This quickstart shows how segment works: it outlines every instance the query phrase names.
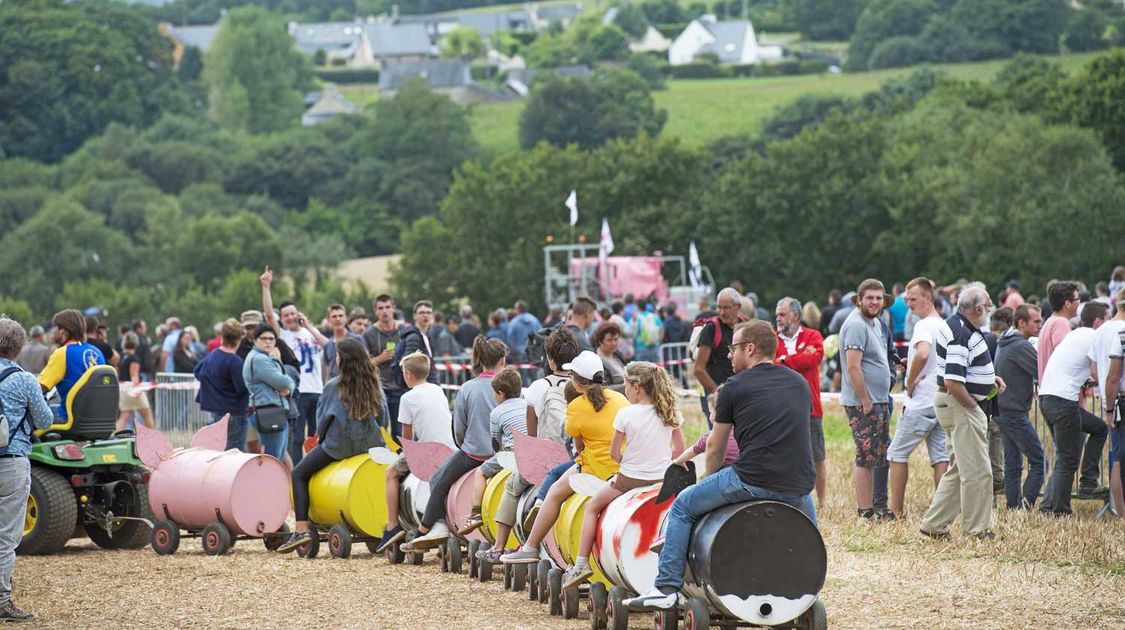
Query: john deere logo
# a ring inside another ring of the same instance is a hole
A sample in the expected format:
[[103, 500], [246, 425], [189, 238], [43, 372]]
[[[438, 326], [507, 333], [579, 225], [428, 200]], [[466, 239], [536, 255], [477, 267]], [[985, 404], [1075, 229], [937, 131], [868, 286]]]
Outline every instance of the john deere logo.
[[103, 376], [102, 379], [102, 385], [103, 385], [107, 386], [111, 384], [111, 379], [107, 376]]

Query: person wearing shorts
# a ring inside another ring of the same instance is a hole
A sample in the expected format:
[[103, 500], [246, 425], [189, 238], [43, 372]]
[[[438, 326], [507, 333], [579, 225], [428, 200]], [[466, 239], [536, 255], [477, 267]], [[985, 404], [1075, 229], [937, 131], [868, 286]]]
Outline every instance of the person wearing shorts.
[[890, 463], [890, 513], [900, 519], [904, 514], [904, 498], [908, 477], [908, 463], [910, 455], [922, 442], [926, 442], [934, 477], [935, 489], [948, 467], [949, 461], [945, 432], [938, 422], [934, 406], [934, 396], [937, 392], [936, 375], [937, 355], [933, 344], [944, 323], [933, 305], [933, 282], [921, 276], [910, 281], [906, 286], [905, 299], [909, 310], [919, 318], [913, 328], [907, 354], [906, 396], [902, 416], [897, 425], [895, 435], [888, 449], [887, 459]]

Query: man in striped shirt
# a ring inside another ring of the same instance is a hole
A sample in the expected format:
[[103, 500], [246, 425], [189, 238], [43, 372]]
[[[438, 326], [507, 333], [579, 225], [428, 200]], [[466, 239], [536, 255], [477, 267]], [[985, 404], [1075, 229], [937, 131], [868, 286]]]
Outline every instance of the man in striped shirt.
[[994, 538], [990, 529], [992, 517], [992, 476], [988, 451], [987, 418], [979, 403], [994, 396], [1005, 388], [1003, 380], [995, 375], [991, 357], [982, 330], [988, 321], [991, 301], [984, 284], [970, 283], [962, 288], [957, 305], [957, 313], [948, 319], [938, 332], [935, 340], [937, 363], [935, 368], [938, 390], [934, 396], [934, 406], [939, 423], [951, 438], [951, 465], [943, 477], [920, 526], [921, 532], [927, 536], [944, 538], [949, 536], [949, 528], [959, 513], [963, 513], [963, 531], [968, 535], [983, 538]]

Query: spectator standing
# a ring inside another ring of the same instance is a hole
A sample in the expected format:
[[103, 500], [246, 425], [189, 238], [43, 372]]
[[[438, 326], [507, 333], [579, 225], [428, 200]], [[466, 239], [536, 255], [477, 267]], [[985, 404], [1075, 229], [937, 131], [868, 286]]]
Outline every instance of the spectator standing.
[[[995, 420], [1001, 430], [1004, 453], [1004, 489], [1007, 507], [1011, 509], [1032, 509], [1038, 500], [1045, 476], [1045, 464], [1043, 447], [1029, 417], [1037, 374], [1037, 352], [1029, 340], [1038, 335], [1042, 322], [1041, 310], [1031, 305], [1025, 304], [1016, 308], [1014, 314], [1014, 326], [1002, 334], [998, 342], [995, 366], [997, 375], [1006, 383], [1006, 390], [997, 397], [998, 411]], [[1028, 467], [1027, 477], [1021, 487], [1023, 457], [1027, 459]]]
[[136, 389], [142, 383], [140, 359], [135, 355], [138, 344], [137, 334], [129, 330], [122, 338], [122, 357], [117, 367], [119, 383], [129, 383], [133, 388], [124, 387], [120, 393], [119, 404], [119, 416], [115, 427], [116, 431], [123, 430], [136, 413], [140, 413], [145, 426], [149, 428], [155, 427], [147, 393]]
[[802, 326], [819, 331], [819, 323], [821, 316], [820, 311], [815, 302], [810, 300], [804, 303], [801, 313], [801, 322]]
[[159, 364], [159, 369], [169, 373], [174, 372], [173, 356], [179, 337], [182, 332], [182, 326], [180, 321], [176, 316], [172, 316], [165, 319], [163, 336], [160, 341], [161, 349]]
[[858, 514], [867, 520], [874, 517], [874, 468], [886, 460], [889, 434], [891, 370], [888, 360], [887, 345], [878, 318], [885, 304], [883, 283], [875, 279], [867, 279], [860, 284], [856, 292], [857, 306], [847, 317], [840, 330], [840, 348], [844, 354], [841, 402], [846, 413], [856, 446], [855, 465], [855, 488]]
[[693, 368], [693, 374], [704, 390], [704, 395], [700, 398], [705, 417], [710, 416], [706, 397], [716, 391], [734, 372], [729, 354], [735, 326], [741, 321], [741, 295], [734, 288], [728, 287], [718, 292], [718, 315], [707, 319], [699, 334], [697, 352]]
[[[1088, 303], [1084, 309], [1079, 328], [1067, 335], [1056, 347], [1047, 365], [1039, 388], [1040, 406], [1055, 443], [1056, 455], [1051, 478], [1041, 508], [1042, 512], [1068, 516], [1071, 512], [1071, 494], [1074, 476], [1081, 456], [1081, 471], [1078, 490], [1078, 498], [1094, 498], [1100, 491], [1097, 484], [1100, 460], [1108, 433], [1107, 427], [1101, 419], [1082, 408], [1079, 403], [1083, 388], [1091, 374], [1091, 354], [1096, 331], [1105, 320], [1107, 309], [1101, 303]], [[1083, 433], [1087, 434], [1083, 450]]]
[[587, 296], [578, 296], [571, 308], [571, 313], [566, 325], [574, 334], [578, 342], [580, 351], [588, 351], [593, 352], [594, 348], [590, 341], [588, 332], [594, 323], [597, 307], [593, 299]]
[[243, 379], [249, 394], [249, 400], [254, 409], [248, 423], [260, 438], [261, 445], [265, 453], [283, 461], [288, 460], [287, 453], [288, 434], [292, 423], [282, 424], [280, 430], [263, 432], [258, 422], [257, 412], [266, 407], [279, 406], [289, 411], [292, 405], [291, 396], [296, 386], [296, 380], [287, 374], [279, 357], [277, 333], [269, 324], [261, 323], [252, 331], [253, 347], [246, 356], [243, 367]]
[[347, 327], [350, 332], [362, 338], [366, 334], [370, 327], [370, 321], [366, 313], [361, 311], [350, 314], [347, 321]]
[[99, 350], [105, 359], [106, 364], [116, 366], [119, 361], [119, 357], [110, 345], [98, 335], [98, 331], [99, 323], [97, 319], [92, 317], [86, 317], [86, 342]]
[[461, 354], [462, 349], [446, 326], [443, 313], [440, 311], [435, 310], [433, 314], [433, 323], [427, 336], [429, 337], [431, 346], [435, 355], [439, 357], [448, 357]]
[[221, 344], [216, 350], [209, 353], [194, 369], [194, 374], [200, 385], [195, 398], [202, 411], [211, 413], [211, 424], [220, 421], [224, 416], [228, 416], [226, 449], [246, 450], [247, 428], [248, 389], [244, 380], [243, 372], [244, 362], [236, 353], [243, 336], [243, 328], [239, 321], [232, 318], [222, 323], [220, 329]]
[[1089, 358], [1095, 363], [1097, 383], [1102, 395], [1102, 410], [1107, 428], [1116, 433], [1116, 455], [1117, 465], [1111, 472], [1111, 485], [1113, 489], [1118, 515], [1125, 515], [1125, 506], [1121, 496], [1122, 468], [1125, 464], [1125, 415], [1125, 370], [1123, 370], [1123, 357], [1125, 357], [1125, 287], [1121, 287], [1115, 296], [1116, 317], [1102, 325], [1096, 332]]
[[223, 323], [221, 322], [215, 324], [213, 330], [214, 336], [206, 342], [206, 354], [216, 350], [221, 346], [222, 342], [221, 328]]
[[394, 376], [393, 361], [399, 341], [406, 328], [395, 320], [395, 304], [391, 295], [383, 294], [376, 297], [374, 303], [375, 323], [362, 335], [373, 363], [379, 369], [381, 382], [383, 386], [390, 416], [390, 428], [393, 436], [401, 435], [401, 428], [398, 422], [400, 399], [407, 389]]
[[467, 307], [462, 307], [462, 313], [468, 308], [469, 317], [461, 314], [457, 328], [453, 333], [455, 339], [462, 349], [471, 348], [476, 337], [481, 334], [481, 328], [473, 321], [472, 311], [471, 307]]
[[906, 338], [904, 333], [906, 318], [909, 312], [904, 293], [905, 289], [901, 283], [895, 283], [892, 288], [893, 301], [887, 308], [890, 317], [893, 334], [893, 338], [895, 342], [905, 342]]
[[829, 324], [832, 320], [835, 314], [841, 307], [841, 292], [837, 289], [832, 289], [829, 293], [827, 299], [827, 304], [821, 312], [820, 321], [818, 327], [823, 337], [829, 335]]
[[801, 307], [798, 299], [786, 297], [780, 300], [776, 306], [775, 313], [778, 342], [774, 361], [799, 373], [808, 384], [811, 396], [810, 417], [810, 435], [813, 459], [816, 475], [815, 487], [818, 509], [823, 507], [826, 487], [825, 456], [825, 445], [822, 419], [823, 415], [820, 392], [820, 373], [819, 368], [824, 355], [823, 340], [818, 330], [801, 325]]
[[[9, 445], [0, 448], [0, 622], [22, 622], [34, 620], [34, 614], [22, 610], [13, 602], [12, 579], [16, 558], [16, 549], [21, 541], [27, 510], [27, 501], [31, 486], [31, 472], [28, 456], [31, 450], [31, 435], [34, 430], [48, 428], [53, 422], [54, 416], [44, 399], [35, 376], [23, 370], [17, 365], [16, 360], [25, 344], [27, 334], [19, 323], [6, 317], [0, 317], [0, 418], [7, 419], [9, 435]], [[25, 586], [33, 582], [25, 581]]]
[[1014, 279], [1008, 282], [1006, 286], [1007, 292], [1001, 306], [1014, 310], [1020, 305], [1024, 304], [1026, 301], [1020, 292], [1020, 283]]
[[1125, 289], [1125, 265], [1118, 265], [1112, 271], [1108, 285], [1108, 293], [1113, 296], [1117, 296], [1122, 289]]
[[339, 303], [328, 306], [325, 316], [329, 326], [329, 338], [324, 347], [324, 364], [326, 381], [338, 376], [339, 366], [337, 362], [337, 351], [338, 343], [347, 337], [363, 341], [363, 337], [349, 330], [347, 326], [347, 317], [345, 307]]
[[173, 371], [177, 373], [193, 373], [196, 366], [201, 359], [201, 355], [197, 353], [194, 343], [194, 337], [189, 329], [184, 329], [178, 337], [176, 346], [173, 351]]
[[933, 472], [934, 487], [937, 487], [949, 464], [947, 437], [943, 428], [938, 424], [934, 406], [934, 395], [937, 391], [935, 370], [938, 359], [933, 344], [944, 322], [934, 308], [933, 283], [926, 277], [912, 279], [906, 286], [904, 297], [910, 312], [918, 317], [909, 342], [907, 360], [906, 395], [902, 413], [887, 455], [890, 467], [890, 511], [897, 518], [904, 517], [904, 499], [908, 476], [909, 455], [924, 441], [926, 445]]
[[685, 343], [689, 340], [691, 331], [691, 326], [680, 317], [677, 312], [677, 303], [669, 301], [663, 308], [664, 338], [664, 343]]
[[967, 535], [985, 539], [995, 538], [991, 529], [992, 517], [992, 478], [988, 453], [987, 418], [979, 403], [1005, 388], [1003, 380], [995, 375], [993, 364], [981, 329], [987, 325], [991, 301], [984, 284], [967, 282], [962, 288], [957, 301], [957, 313], [945, 321], [936, 339], [937, 364], [936, 369], [938, 390], [933, 397], [938, 421], [951, 439], [951, 464], [941, 481], [920, 526], [920, 531], [929, 537], [948, 538], [950, 526], [960, 512], [963, 522], [963, 531]]
[[829, 322], [828, 329], [828, 334], [839, 334], [841, 328], [844, 322], [851, 313], [856, 307], [856, 293], [849, 291], [842, 298], [842, 302], [840, 306], [834, 313]]
[[542, 326], [541, 322], [534, 315], [529, 312], [527, 302], [520, 300], [515, 303], [516, 314], [509, 322], [507, 328], [507, 340], [516, 363], [526, 363], [525, 353], [529, 335], [539, 330]]
[[1048, 285], [1048, 301], [1051, 307], [1051, 316], [1044, 322], [1036, 345], [1038, 365], [1038, 382], [1042, 385], [1046, 366], [1054, 350], [1071, 331], [1070, 319], [1076, 316], [1080, 302], [1078, 292], [1078, 283], [1071, 281], [1055, 281]]
[[631, 361], [635, 353], [634, 343], [635, 332], [633, 324], [625, 318], [625, 307], [623, 302], [616, 301], [611, 304], [611, 314], [610, 321], [618, 326], [620, 331], [621, 337], [620, 350], [625, 361]]
[[137, 334], [138, 338], [138, 346], [135, 354], [140, 361], [142, 377], [143, 380], [152, 380], [154, 375], [153, 362], [151, 343], [147, 335], [147, 324], [145, 320], [135, 320], [131, 326], [131, 330]]
[[654, 304], [646, 303], [636, 316], [637, 324], [636, 347], [634, 355], [636, 360], [657, 363], [661, 362], [661, 354], [660, 349], [663, 341], [664, 331], [663, 323], [660, 317], [656, 314]]
[[44, 342], [45, 332], [43, 326], [35, 325], [30, 329], [28, 342], [20, 352], [18, 358], [18, 363], [25, 371], [35, 375], [39, 374], [46, 365], [50, 354], [50, 347]]
[[620, 329], [615, 323], [607, 321], [600, 324], [595, 331], [593, 342], [596, 348], [596, 352], [602, 360], [605, 376], [605, 384], [615, 391], [624, 394], [625, 370], [625, 362], [619, 350], [620, 340]]

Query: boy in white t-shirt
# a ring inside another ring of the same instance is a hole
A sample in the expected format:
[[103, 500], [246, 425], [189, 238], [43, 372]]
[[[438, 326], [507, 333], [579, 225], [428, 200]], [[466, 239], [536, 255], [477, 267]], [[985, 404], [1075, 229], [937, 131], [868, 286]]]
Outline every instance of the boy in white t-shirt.
[[[402, 358], [401, 363], [403, 378], [409, 390], [400, 398], [399, 419], [402, 429], [402, 439], [407, 440], [439, 442], [457, 450], [453, 437], [452, 420], [449, 402], [440, 386], [427, 381], [430, 369], [430, 359], [419, 351]], [[406, 532], [399, 524], [398, 514], [400, 481], [410, 473], [405, 455], [400, 455], [397, 461], [387, 468], [386, 479], [387, 527], [375, 552], [380, 553], [394, 544], [406, 538]]]

